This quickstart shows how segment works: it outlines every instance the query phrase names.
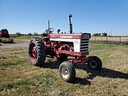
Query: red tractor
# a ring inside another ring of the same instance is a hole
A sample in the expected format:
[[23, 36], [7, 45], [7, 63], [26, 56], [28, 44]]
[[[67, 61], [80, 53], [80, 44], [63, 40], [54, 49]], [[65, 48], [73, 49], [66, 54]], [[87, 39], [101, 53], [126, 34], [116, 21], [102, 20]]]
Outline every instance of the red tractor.
[[10, 36], [7, 29], [3, 29], [1, 30], [0, 31], [0, 38], [4, 37], [9, 38]]
[[13, 43], [13, 39], [10, 39], [10, 35], [9, 34], [8, 30], [6, 29], [1, 29], [0, 32], [0, 38], [6, 37], [4, 38], [9, 38], [9, 39], [0, 39], [0, 42], [5, 43]]
[[[28, 51], [29, 59], [32, 64], [33, 65], [37, 66], [41, 66], [44, 64], [46, 57], [47, 56], [54, 57], [59, 61], [64, 61], [60, 64], [59, 69], [59, 73], [61, 78], [65, 81], [69, 82], [73, 82], [75, 79], [76, 73], [75, 69], [73, 65], [76, 64], [78, 65], [83, 63], [87, 63], [89, 68], [96, 70], [100, 70], [102, 67], [102, 63], [100, 59], [98, 57], [94, 56], [86, 57], [86, 55], [89, 55], [89, 50], [88, 52], [89, 44], [89, 40], [91, 36], [91, 34], [89, 33], [72, 33], [72, 28], [71, 19], [72, 15], [70, 15], [69, 18], [69, 32], [71, 33], [60, 33], [60, 29], [58, 29], [56, 34], [52, 33], [53, 32], [53, 28], [50, 28], [49, 24], [48, 23], [48, 28], [41, 36], [41, 38], [36, 38], [38, 37], [32, 38], [29, 42], [29, 46]], [[66, 61], [68, 56], [76, 57], [75, 58], [75, 59]]]

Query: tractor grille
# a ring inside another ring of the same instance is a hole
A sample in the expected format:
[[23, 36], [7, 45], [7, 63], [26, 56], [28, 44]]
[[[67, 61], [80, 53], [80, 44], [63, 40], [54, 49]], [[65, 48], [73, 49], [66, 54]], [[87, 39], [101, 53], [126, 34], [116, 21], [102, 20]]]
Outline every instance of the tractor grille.
[[89, 40], [90, 39], [81, 39], [80, 49], [80, 53], [88, 52]]

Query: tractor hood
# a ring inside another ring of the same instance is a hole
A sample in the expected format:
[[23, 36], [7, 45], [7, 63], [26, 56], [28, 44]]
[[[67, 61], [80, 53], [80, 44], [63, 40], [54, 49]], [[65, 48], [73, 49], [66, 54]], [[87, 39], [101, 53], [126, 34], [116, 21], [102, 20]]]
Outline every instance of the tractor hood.
[[71, 33], [73, 34], [67, 33], [62, 33], [58, 34], [49, 34], [50, 39], [51, 38], [55, 38], [68, 39], [90, 39], [91, 35], [90, 33]]

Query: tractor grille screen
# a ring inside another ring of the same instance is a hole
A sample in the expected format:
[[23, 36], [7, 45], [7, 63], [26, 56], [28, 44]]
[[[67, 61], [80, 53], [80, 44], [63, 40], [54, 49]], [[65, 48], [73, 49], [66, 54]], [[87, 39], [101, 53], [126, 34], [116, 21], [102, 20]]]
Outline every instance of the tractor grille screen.
[[89, 40], [90, 39], [81, 39], [80, 49], [80, 53], [88, 52]]

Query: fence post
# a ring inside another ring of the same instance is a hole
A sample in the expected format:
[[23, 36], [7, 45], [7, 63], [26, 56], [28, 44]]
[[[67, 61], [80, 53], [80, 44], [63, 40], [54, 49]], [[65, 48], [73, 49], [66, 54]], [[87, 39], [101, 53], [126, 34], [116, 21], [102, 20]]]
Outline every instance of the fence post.
[[121, 42], [121, 35], [120, 38], [119, 37], [120, 40], [120, 44]]
[[95, 37], [95, 43], [96, 41], [96, 35]]
[[108, 41], [108, 37], [106, 35], [106, 43]]

